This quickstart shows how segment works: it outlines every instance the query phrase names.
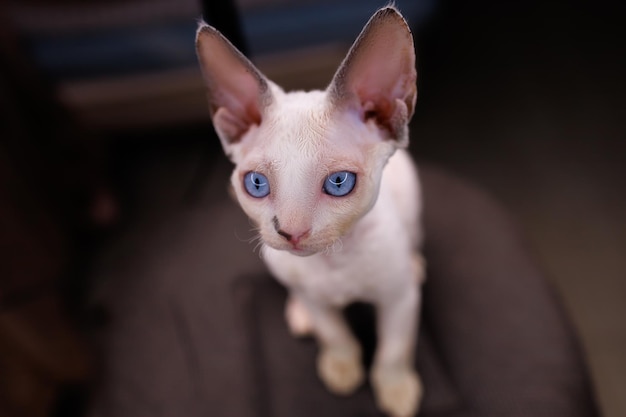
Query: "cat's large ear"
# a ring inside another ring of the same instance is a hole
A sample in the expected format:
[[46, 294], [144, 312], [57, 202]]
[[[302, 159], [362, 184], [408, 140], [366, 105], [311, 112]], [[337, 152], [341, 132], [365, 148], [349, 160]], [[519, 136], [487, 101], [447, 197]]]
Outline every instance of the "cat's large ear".
[[259, 70], [216, 29], [206, 24], [201, 24], [198, 29], [196, 37], [196, 50], [208, 91], [209, 107], [214, 126], [227, 155], [233, 158], [233, 149], [245, 133], [254, 125], [258, 125], [262, 122], [264, 108], [271, 102], [272, 97], [267, 80]]
[[414, 45], [410, 29], [401, 14], [393, 7], [389, 6], [381, 9], [373, 15], [351, 48], [334, 77], [329, 89], [331, 99], [338, 107], [359, 112], [363, 120], [373, 119], [383, 128], [389, 132], [391, 138], [398, 141], [398, 146], [406, 146], [408, 142], [408, 133], [407, 124], [413, 114], [417, 94]]

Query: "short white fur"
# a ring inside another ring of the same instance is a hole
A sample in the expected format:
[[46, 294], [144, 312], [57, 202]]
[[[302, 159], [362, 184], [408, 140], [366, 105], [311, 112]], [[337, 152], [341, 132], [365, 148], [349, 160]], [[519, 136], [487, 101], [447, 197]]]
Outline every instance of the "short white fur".
[[[237, 201], [257, 226], [263, 245], [263, 258], [274, 277], [288, 288], [290, 294], [285, 311], [289, 327], [294, 335], [313, 334], [319, 341], [318, 374], [329, 390], [338, 394], [349, 394], [362, 384], [364, 377], [360, 346], [348, 328], [340, 310], [353, 301], [370, 302], [377, 308], [379, 342], [371, 372], [371, 378], [379, 408], [394, 417], [408, 417], [417, 413], [422, 395], [422, 386], [413, 364], [424, 267], [419, 250], [421, 242], [421, 195], [417, 171], [404, 148], [408, 145], [408, 123], [413, 113], [416, 96], [415, 55], [411, 31], [395, 7], [386, 7], [375, 13], [363, 30], [325, 91], [287, 93], [270, 81], [214, 28], [204, 24], [198, 28], [196, 46], [207, 88], [212, 119], [225, 152], [235, 164], [231, 182]], [[356, 173], [355, 188], [345, 196], [335, 197], [324, 193], [323, 183], [330, 174], [344, 171]], [[245, 190], [244, 177], [251, 172], [259, 172], [269, 180], [270, 194], [262, 198], [254, 198]]]

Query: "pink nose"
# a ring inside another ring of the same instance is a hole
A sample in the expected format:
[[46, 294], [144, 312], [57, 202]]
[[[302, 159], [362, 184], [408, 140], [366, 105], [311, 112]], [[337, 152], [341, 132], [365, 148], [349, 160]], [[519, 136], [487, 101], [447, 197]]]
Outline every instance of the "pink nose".
[[278, 228], [277, 233], [291, 243], [295, 245], [296, 245], [304, 238], [309, 235], [310, 229], [303, 232], [288, 232]]
[[303, 231], [303, 229], [290, 230], [286, 230], [282, 228], [279, 221], [276, 215], [272, 220], [275, 229], [278, 234], [289, 242], [296, 245], [310, 233], [310, 228]]

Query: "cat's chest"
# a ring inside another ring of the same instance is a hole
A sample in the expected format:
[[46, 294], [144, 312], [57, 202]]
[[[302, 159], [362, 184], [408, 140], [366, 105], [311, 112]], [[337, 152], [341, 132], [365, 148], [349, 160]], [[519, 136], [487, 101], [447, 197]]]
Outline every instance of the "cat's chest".
[[357, 247], [348, 247], [333, 253], [315, 255], [308, 257], [299, 257], [283, 252], [270, 250], [265, 259], [268, 266], [275, 277], [286, 286], [319, 301], [337, 306], [343, 306], [354, 301], [373, 301], [379, 299], [385, 293], [402, 286], [411, 281], [410, 253], [405, 245], [398, 247], [383, 245], [378, 242], [373, 241], [368, 244], [361, 244]]
[[379, 265], [379, 261], [367, 256], [319, 256], [305, 261], [296, 267], [297, 271], [293, 278], [293, 284], [305, 291], [309, 296], [324, 300], [334, 305], [342, 306], [352, 301], [358, 300], [363, 301], [369, 301], [379, 289], [379, 278], [383, 273]]

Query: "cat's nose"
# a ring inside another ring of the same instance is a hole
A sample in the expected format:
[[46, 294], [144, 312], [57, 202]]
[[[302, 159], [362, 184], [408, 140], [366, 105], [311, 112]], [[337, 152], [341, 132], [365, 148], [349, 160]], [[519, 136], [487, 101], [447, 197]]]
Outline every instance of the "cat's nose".
[[304, 238], [309, 234], [310, 230], [307, 230], [303, 232], [295, 232], [290, 233], [285, 231], [281, 229], [277, 229], [277, 233], [289, 242], [295, 245], [296, 245]]
[[281, 227], [278, 220], [275, 216], [273, 220], [275, 231], [282, 237], [289, 242], [295, 245], [309, 234], [310, 229], [303, 231], [298, 231], [286, 230]]

